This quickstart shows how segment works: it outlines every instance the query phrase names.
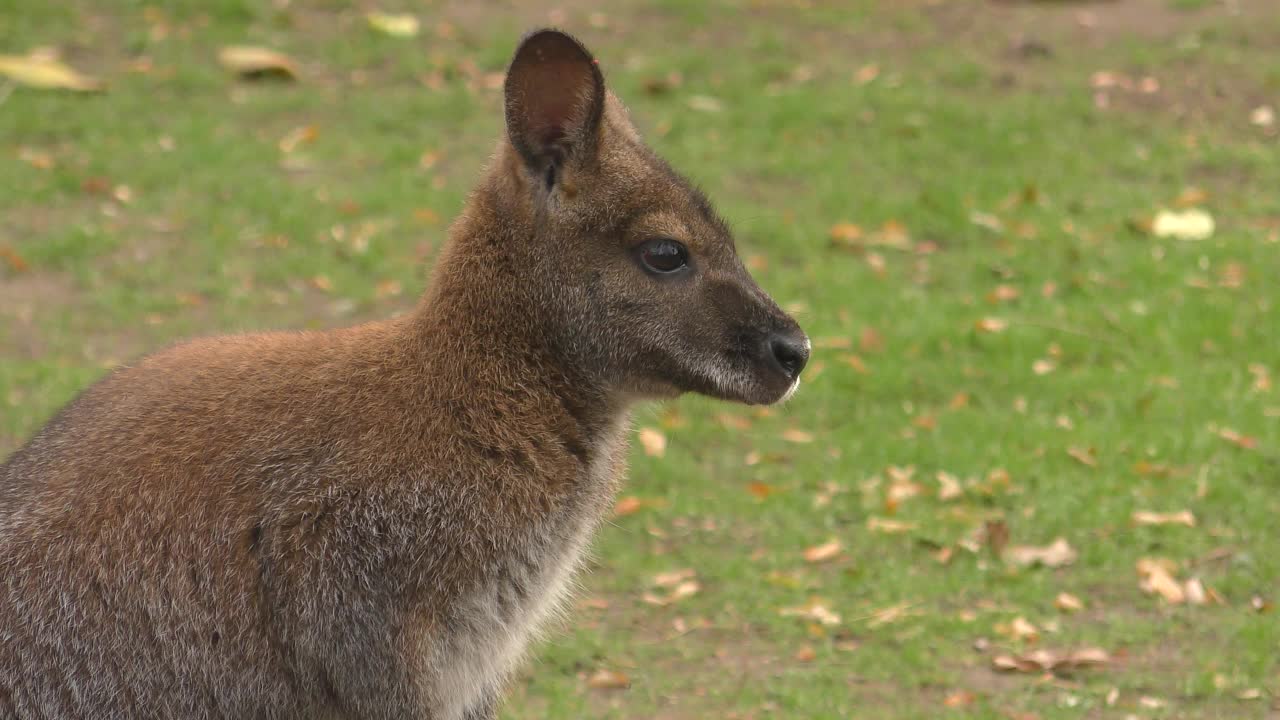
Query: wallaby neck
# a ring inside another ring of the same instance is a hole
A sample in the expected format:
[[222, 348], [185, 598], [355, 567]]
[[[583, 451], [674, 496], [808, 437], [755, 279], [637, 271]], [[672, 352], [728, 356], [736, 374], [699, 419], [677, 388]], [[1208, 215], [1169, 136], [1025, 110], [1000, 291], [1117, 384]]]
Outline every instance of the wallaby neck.
[[409, 319], [408, 326], [435, 383], [474, 413], [496, 410], [505, 413], [525, 411], [558, 426], [568, 421], [587, 444], [616, 429], [629, 404], [628, 398], [610, 388], [592, 374], [574, 366], [559, 353], [542, 318], [530, 310], [531, 304], [521, 289], [519, 260], [513, 249], [519, 242], [520, 225], [499, 220], [502, 213], [492, 209], [487, 212], [470, 206], [450, 231], [450, 239], [437, 262], [430, 289]]

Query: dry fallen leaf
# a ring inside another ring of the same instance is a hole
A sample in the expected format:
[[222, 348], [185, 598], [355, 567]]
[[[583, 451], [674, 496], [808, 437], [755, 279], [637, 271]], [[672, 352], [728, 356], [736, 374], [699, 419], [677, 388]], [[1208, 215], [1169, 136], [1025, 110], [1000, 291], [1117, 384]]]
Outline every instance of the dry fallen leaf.
[[836, 557], [842, 551], [842, 544], [837, 540], [833, 539], [825, 543], [805, 549], [803, 555], [806, 562], [813, 563], [819, 563], [828, 561]]
[[242, 77], [251, 79], [264, 78], [274, 78], [296, 80], [299, 74], [296, 62], [284, 54], [265, 48], [250, 46], [229, 46], [221, 49], [218, 54], [218, 60], [227, 69]]
[[1062, 592], [1057, 595], [1054, 602], [1055, 607], [1062, 612], [1076, 612], [1084, 609], [1084, 604], [1082, 600], [1073, 594]]
[[1098, 465], [1095, 448], [1085, 448], [1072, 446], [1065, 451], [1072, 458], [1084, 465], [1090, 467], [1095, 467]]
[[589, 688], [596, 689], [625, 689], [630, 687], [630, 679], [626, 674], [616, 671], [604, 669], [599, 669], [592, 673], [587, 679], [586, 683]]
[[997, 317], [983, 317], [975, 323], [975, 329], [980, 332], [993, 334], [1002, 332], [1008, 328], [1008, 321]]
[[1207, 211], [1192, 208], [1180, 211], [1160, 210], [1152, 220], [1151, 231], [1156, 237], [1184, 240], [1204, 240], [1212, 236], [1215, 229], [1215, 224], [1213, 218]]
[[789, 442], [800, 444], [805, 444], [813, 442], [814, 438], [813, 434], [809, 432], [794, 428], [790, 428], [782, 432], [781, 437]]
[[691, 109], [702, 112], [720, 112], [725, 108], [722, 101], [714, 97], [703, 95], [692, 95], [687, 100], [687, 104]]
[[18, 273], [26, 271], [29, 266], [25, 259], [14, 249], [7, 245], [0, 245], [0, 258], [11, 268], [13, 272]]
[[841, 616], [830, 610], [822, 599], [814, 597], [810, 599], [805, 605], [779, 609], [779, 615], [786, 617], [796, 617], [817, 622], [823, 625], [831, 626], [840, 624]]
[[829, 228], [829, 235], [833, 244], [851, 246], [859, 243], [864, 238], [864, 233], [861, 227], [855, 224], [847, 222], [839, 222]]
[[701, 589], [700, 583], [693, 579], [688, 579], [679, 582], [665, 594], [660, 594], [653, 592], [646, 592], [641, 596], [645, 602], [653, 605], [664, 606], [677, 602], [698, 593]]
[[919, 615], [919, 611], [914, 608], [916, 603], [904, 602], [872, 612], [866, 619], [868, 626], [872, 628], [894, 623], [912, 616]]
[[1028, 546], [1010, 546], [1005, 549], [1003, 556], [1006, 561], [1015, 565], [1024, 566], [1042, 565], [1051, 568], [1055, 568], [1069, 565], [1077, 559], [1078, 555], [1065, 538], [1058, 537], [1050, 545], [1042, 547]]
[[1149, 558], [1143, 558], [1138, 561], [1136, 566], [1140, 577], [1140, 589], [1147, 594], [1159, 594], [1163, 599], [1171, 604], [1180, 604], [1186, 601], [1186, 592], [1183, 586], [1174, 579], [1173, 574], [1174, 569], [1172, 563], [1166, 560]]
[[1189, 527], [1196, 527], [1196, 520], [1193, 513], [1189, 510], [1183, 510], [1178, 512], [1164, 513], [1145, 511], [1134, 511], [1130, 517], [1134, 525], [1143, 526], [1178, 525]]
[[966, 707], [973, 704], [977, 698], [975, 694], [966, 690], [961, 690], [948, 695], [943, 702], [944, 706], [951, 708]]
[[867, 525], [868, 530], [874, 532], [880, 532], [888, 534], [895, 534], [909, 532], [915, 529], [915, 524], [875, 516], [868, 518]]
[[1016, 639], [1020, 640], [1024, 640], [1031, 643], [1038, 641], [1040, 634], [1040, 630], [1033, 624], [1021, 616], [1017, 616], [1011, 623], [1009, 627], [1009, 634]]
[[638, 437], [646, 455], [653, 457], [661, 458], [665, 455], [667, 444], [667, 440], [665, 435], [661, 431], [651, 427], [644, 427], [639, 430]]
[[1111, 661], [1110, 655], [1102, 648], [1088, 647], [1069, 652], [1042, 649], [1019, 655], [1002, 654], [992, 657], [992, 664], [995, 669], [1003, 671], [1033, 673], [1072, 670], [1103, 666]]
[[652, 584], [659, 587], [671, 587], [696, 577], [696, 572], [691, 567], [657, 574], [652, 579]]
[[812, 646], [807, 645], [803, 646], [795, 653], [794, 658], [800, 662], [810, 662], [816, 659], [816, 652]]
[[294, 152], [297, 148], [304, 144], [308, 144], [313, 142], [317, 139], [319, 132], [316, 126], [312, 125], [298, 126], [282, 137], [278, 144], [279, 149], [286, 154]]
[[945, 502], [960, 498], [963, 494], [963, 489], [958, 478], [951, 474], [944, 471], [938, 471], [935, 476], [939, 484], [938, 495], [938, 499]]
[[1255, 437], [1244, 435], [1230, 428], [1222, 428], [1217, 433], [1222, 439], [1235, 445], [1242, 448], [1252, 450], [1257, 448], [1258, 443]]
[[41, 89], [55, 89], [83, 92], [101, 91], [105, 85], [98, 79], [82, 74], [63, 63], [53, 53], [43, 52], [33, 52], [25, 56], [9, 55], [0, 55], [0, 75], [4, 75], [20, 85]]
[[640, 498], [633, 496], [627, 496], [619, 499], [614, 508], [613, 513], [615, 517], [620, 517], [632, 514], [638, 511], [644, 507], [644, 503]]
[[416, 36], [420, 29], [420, 23], [416, 16], [409, 14], [397, 14], [378, 12], [368, 12], [365, 17], [373, 29], [390, 36], [403, 38]]

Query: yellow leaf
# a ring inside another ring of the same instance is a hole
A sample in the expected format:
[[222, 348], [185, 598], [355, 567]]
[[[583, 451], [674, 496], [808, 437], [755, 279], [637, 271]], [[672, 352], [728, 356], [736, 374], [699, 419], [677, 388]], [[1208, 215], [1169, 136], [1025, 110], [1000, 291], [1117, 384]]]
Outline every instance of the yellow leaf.
[[50, 54], [34, 52], [26, 56], [0, 55], [0, 75], [6, 76], [20, 85], [42, 89], [58, 89], [82, 92], [92, 92], [104, 89], [104, 85], [100, 80], [83, 74], [66, 65]]
[[229, 46], [221, 49], [218, 54], [218, 60], [227, 69], [242, 77], [249, 78], [273, 77], [295, 81], [298, 75], [297, 63], [289, 57], [276, 51], [264, 48], [251, 46]]
[[1207, 239], [1213, 235], [1215, 228], [1214, 220], [1208, 212], [1200, 209], [1187, 209], [1180, 211], [1173, 211], [1163, 210], [1157, 213], [1152, 222], [1151, 231], [1156, 237], [1184, 240], [1202, 240]]
[[416, 36], [419, 32], [420, 28], [419, 20], [413, 14], [393, 14], [374, 11], [366, 14], [366, 20], [372, 28], [389, 36], [404, 38]]

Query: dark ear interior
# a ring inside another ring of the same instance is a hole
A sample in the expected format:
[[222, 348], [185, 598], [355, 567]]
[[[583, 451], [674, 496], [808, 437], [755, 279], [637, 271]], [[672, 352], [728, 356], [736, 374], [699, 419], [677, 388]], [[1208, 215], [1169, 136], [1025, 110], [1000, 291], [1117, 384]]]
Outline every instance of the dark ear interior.
[[603, 111], [605, 93], [603, 76], [591, 55], [577, 40], [560, 31], [547, 29], [533, 32], [523, 40], [516, 52], [505, 81], [505, 113], [510, 140], [530, 168], [553, 183], [556, 171], [570, 158], [582, 158], [594, 152], [596, 135]]

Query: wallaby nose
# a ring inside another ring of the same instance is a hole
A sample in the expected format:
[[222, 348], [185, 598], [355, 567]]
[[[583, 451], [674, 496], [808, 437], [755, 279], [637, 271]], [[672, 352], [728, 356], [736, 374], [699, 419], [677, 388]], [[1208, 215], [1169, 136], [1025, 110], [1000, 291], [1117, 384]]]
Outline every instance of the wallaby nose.
[[808, 339], [802, 334], [791, 334], [773, 333], [769, 339], [769, 348], [772, 356], [778, 365], [790, 380], [795, 380], [799, 375], [805, 366], [809, 357], [810, 348]]

